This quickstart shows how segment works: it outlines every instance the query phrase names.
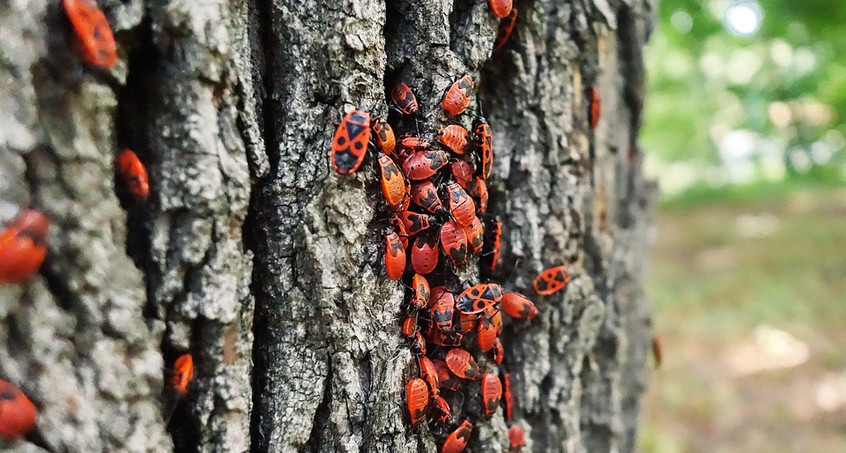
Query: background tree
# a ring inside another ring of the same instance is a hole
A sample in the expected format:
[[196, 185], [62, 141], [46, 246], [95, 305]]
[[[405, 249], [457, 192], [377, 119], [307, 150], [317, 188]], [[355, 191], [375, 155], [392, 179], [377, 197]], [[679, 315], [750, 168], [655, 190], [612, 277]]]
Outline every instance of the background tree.
[[[411, 429], [404, 413], [402, 389], [417, 367], [397, 325], [405, 287], [383, 276], [380, 239], [387, 216], [370, 159], [354, 176], [343, 177], [330, 170], [327, 157], [331, 136], [345, 106], [359, 103], [386, 117], [385, 93], [399, 77], [414, 88], [423, 110], [422, 133], [431, 134], [447, 123], [438, 106], [444, 90], [462, 73], [476, 80], [479, 105], [463, 121], [483, 112], [494, 130], [495, 157], [490, 210], [504, 219], [504, 264], [497, 278], [508, 288], [527, 290], [539, 269], [566, 262], [575, 276], [565, 292], [536, 300], [542, 314], [532, 322], [506, 324], [504, 368], [516, 377], [517, 422], [526, 429], [530, 449], [578, 451], [632, 450], [649, 333], [649, 315], [640, 291], [652, 190], [640, 177], [640, 153], [635, 142], [643, 99], [642, 51], [652, 7], [639, 2], [520, 0], [516, 31], [503, 51], [490, 53], [499, 23], [483, 0], [438, 1], [175, 2], [107, 0], [101, 3], [117, 36], [120, 60], [113, 71], [103, 72], [82, 66], [61, 4], [21, 1], [0, 5], [2, 101], [0, 136], [0, 216], [5, 223], [20, 206], [35, 205], [51, 218], [50, 253], [38, 276], [23, 285], [0, 286], [0, 374], [21, 387], [39, 407], [38, 442], [56, 451], [179, 450], [240, 451], [418, 451], [436, 448], [428, 428]], [[133, 148], [150, 169], [152, 192], [145, 202], [134, 201], [115, 179], [113, 160], [123, 147]], [[168, 424], [160, 414], [176, 403], [161, 381], [175, 358], [186, 350], [194, 354], [195, 380]], [[501, 414], [478, 424], [471, 445], [480, 452], [506, 445], [506, 425]], [[594, 132], [588, 128], [587, 87], [599, 88], [604, 116]], [[475, 260], [459, 270], [460, 280], [475, 282], [479, 277]]]

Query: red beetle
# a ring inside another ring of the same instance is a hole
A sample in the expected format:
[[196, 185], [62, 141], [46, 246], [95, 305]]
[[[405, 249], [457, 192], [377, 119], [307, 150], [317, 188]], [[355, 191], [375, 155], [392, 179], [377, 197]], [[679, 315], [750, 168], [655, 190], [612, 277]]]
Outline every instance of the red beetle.
[[501, 303], [502, 309], [511, 317], [519, 319], [533, 319], [538, 315], [538, 310], [530, 300], [521, 294], [511, 292], [503, 294]]
[[464, 160], [459, 159], [454, 161], [450, 164], [450, 169], [454, 178], [462, 188], [466, 189], [472, 184], [475, 170], [472, 164]]
[[476, 138], [475, 142], [481, 165], [480, 170], [482, 179], [488, 179], [492, 173], [493, 157], [493, 147], [492, 132], [490, 127], [484, 118], [480, 118], [475, 130]]
[[428, 405], [429, 399], [429, 392], [426, 384], [423, 379], [416, 378], [409, 381], [406, 386], [406, 402], [412, 424], [417, 426], [423, 419], [425, 414], [425, 410]]
[[424, 275], [431, 273], [437, 265], [439, 253], [437, 247], [437, 240], [435, 236], [424, 233], [416, 237], [414, 242], [411, 247], [411, 262], [414, 272]]
[[26, 209], [19, 213], [16, 218], [12, 220], [0, 234], [0, 282], [13, 283], [24, 281], [37, 271], [47, 254], [47, 247], [46, 240], [49, 228], [49, 220], [40, 212], [30, 209]]
[[402, 220], [399, 216], [395, 214], [390, 220], [390, 224], [392, 231], [396, 233], [405, 249], [408, 245], [409, 237], [410, 236], [406, 229], [405, 225]]
[[502, 318], [501, 311], [494, 307], [489, 307], [484, 313], [478, 326], [477, 342], [482, 351], [488, 351], [492, 349], [497, 339], [502, 327]]
[[439, 330], [444, 333], [452, 333], [453, 329], [453, 318], [455, 307], [455, 302], [454, 295], [448, 291], [438, 291], [437, 298], [430, 306], [430, 313], [432, 321]]
[[475, 217], [476, 210], [475, 205], [472, 199], [460, 185], [453, 181], [447, 184], [447, 190], [449, 197], [450, 210], [453, 218], [460, 225], [465, 226], [469, 226]]
[[456, 116], [464, 112], [470, 104], [471, 100], [471, 91], [474, 87], [473, 81], [469, 76], [465, 74], [448, 89], [443, 99], [442, 106], [444, 111], [449, 115]]
[[550, 295], [564, 288], [570, 282], [570, 277], [565, 265], [561, 265], [546, 269], [538, 274], [533, 281], [533, 286], [536, 292], [541, 295]]
[[85, 61], [91, 65], [108, 69], [113, 67], [117, 59], [116, 44], [111, 28], [105, 15], [94, 0], [63, 0], [64, 8], [77, 39], [78, 46]]
[[467, 334], [473, 332], [477, 330], [479, 326], [481, 318], [481, 314], [477, 313], [463, 313], [459, 312], [459, 321], [457, 326], [457, 330], [463, 334]]
[[430, 144], [428, 139], [411, 136], [407, 136], [401, 139], [401, 143], [402, 147], [412, 151], [419, 151], [424, 150], [429, 148]]
[[513, 4], [512, 5], [512, 0], [489, 0], [489, 4], [492, 11], [497, 17], [501, 18], [505, 18], [511, 13]]
[[404, 247], [398, 236], [394, 231], [385, 236], [385, 245], [386, 249], [385, 254], [385, 263], [386, 273], [390, 279], [396, 280], [402, 277], [406, 264], [406, 256]]
[[415, 181], [411, 186], [411, 197], [413, 202], [419, 206], [434, 214], [444, 212], [445, 209], [437, 193], [437, 189], [432, 181], [427, 179], [422, 181]]
[[390, 94], [393, 101], [402, 112], [407, 115], [413, 115], [417, 113], [418, 109], [418, 104], [415, 96], [407, 84], [401, 82], [397, 84]]
[[480, 220], [474, 214], [471, 224], [463, 227], [467, 240], [474, 252], [478, 254], [482, 251], [484, 242], [484, 228]]
[[509, 447], [507, 451], [509, 453], [521, 453], [522, 449], [525, 445], [525, 434], [523, 428], [518, 425], [514, 425], [509, 428], [508, 436], [509, 440]]
[[171, 383], [173, 387], [178, 393], [183, 395], [187, 393], [189, 384], [193, 378], [194, 372], [193, 358], [192, 358], [191, 354], [183, 354], [174, 362], [174, 374], [171, 380]]
[[503, 393], [504, 399], [503, 399], [505, 410], [505, 417], [506, 421], [512, 421], [512, 415], [516, 402], [513, 394], [511, 377], [510, 373], [505, 373], [502, 380], [503, 382]]
[[10, 439], [26, 435], [33, 427], [35, 423], [37, 412], [34, 405], [23, 392], [7, 381], [0, 379], [0, 436]]
[[440, 233], [441, 246], [444, 252], [451, 260], [455, 266], [461, 266], [466, 260], [468, 252], [468, 247], [466, 234], [459, 224], [454, 221], [448, 221], [442, 227]]
[[437, 370], [431, 360], [424, 356], [419, 357], [420, 376], [428, 385], [430, 393], [430, 399], [435, 400], [439, 395], [439, 386]]
[[492, 373], [484, 373], [481, 380], [481, 390], [485, 416], [489, 418], [495, 413], [499, 405], [502, 394], [502, 387], [499, 378]]
[[393, 130], [388, 122], [381, 118], [377, 118], [373, 123], [371, 127], [373, 135], [374, 135], [376, 144], [383, 153], [390, 154], [396, 149], [396, 139]]
[[440, 388], [452, 391], [456, 391], [463, 385], [463, 381], [452, 373], [444, 360], [432, 359], [432, 362], [437, 372], [439, 381]]
[[417, 310], [427, 307], [430, 299], [430, 287], [426, 278], [422, 275], [418, 273], [415, 273], [412, 279], [412, 288], [413, 292], [412, 301], [412, 305]]
[[410, 211], [406, 211], [396, 214], [402, 223], [403, 223], [408, 234], [413, 236], [421, 231], [428, 229], [432, 223], [429, 215], [417, 213]]
[[601, 106], [599, 96], [599, 92], [597, 88], [588, 88], [589, 110], [589, 121], [590, 129], [595, 129], [598, 124], [599, 118], [600, 120]]
[[450, 371], [457, 376], [464, 379], [474, 379], [478, 377], [479, 373], [479, 367], [469, 352], [460, 348], [455, 348], [449, 350], [445, 357], [445, 361]]
[[407, 196], [407, 187], [406, 182], [399, 168], [390, 157], [384, 154], [380, 154], [378, 160], [381, 172], [381, 188], [387, 202], [392, 209], [398, 208], [403, 202]]
[[493, 51], [496, 52], [504, 47], [512, 33], [517, 17], [517, 9], [513, 8], [510, 14], [500, 22], [494, 45]]
[[441, 150], [430, 150], [428, 151], [419, 151], [414, 153], [403, 162], [403, 169], [407, 177], [411, 180], [421, 180], [426, 179], [434, 175], [438, 170], [449, 162], [449, 158], [445, 151]]
[[370, 138], [370, 111], [359, 106], [345, 115], [335, 132], [330, 150], [332, 165], [339, 174], [351, 174], [359, 168], [366, 154]]
[[481, 284], [465, 289], [458, 297], [456, 301], [456, 306], [460, 312], [467, 313], [479, 313], [492, 306], [501, 300], [503, 295], [500, 285], [493, 283]]
[[499, 338], [496, 338], [492, 349], [493, 355], [493, 361], [498, 365], [502, 363], [504, 356], [504, 349], [501, 342]]
[[464, 451], [470, 439], [472, 432], [473, 424], [467, 420], [464, 420], [459, 427], [448, 435], [441, 448], [441, 453], [460, 453]]
[[149, 184], [148, 175], [146, 168], [134, 152], [130, 149], [126, 149], [118, 156], [118, 171], [125, 183], [129, 192], [138, 199], [144, 199], [148, 196], [150, 188]]
[[502, 223], [497, 216], [488, 229], [488, 238], [486, 256], [490, 256], [490, 263], [486, 269], [492, 273], [495, 269], [499, 259], [501, 250], [502, 227]]
[[464, 154], [468, 143], [468, 131], [462, 126], [453, 124], [445, 127], [439, 132], [439, 141], [452, 151], [458, 154]]

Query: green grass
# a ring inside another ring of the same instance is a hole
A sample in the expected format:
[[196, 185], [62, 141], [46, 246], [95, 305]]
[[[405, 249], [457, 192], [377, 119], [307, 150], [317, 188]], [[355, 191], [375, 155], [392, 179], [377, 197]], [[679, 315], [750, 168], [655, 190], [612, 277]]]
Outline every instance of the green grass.
[[[721, 194], [716, 191], [690, 191], [662, 204], [657, 216], [657, 234], [647, 284], [647, 295], [653, 304], [655, 332], [662, 337], [666, 360], [664, 369], [654, 372], [645, 403], [645, 418], [640, 441], [642, 452], [723, 451], [727, 452], [846, 451], [846, 408], [838, 407], [834, 413], [822, 410], [814, 398], [828, 375], [846, 376], [846, 257], [846, 187], [825, 183], [797, 181], [770, 187], [759, 185], [733, 189]], [[799, 366], [735, 377], [725, 357], [741, 345], [752, 343], [754, 329], [763, 324], [787, 332], [809, 347], [810, 358]]]

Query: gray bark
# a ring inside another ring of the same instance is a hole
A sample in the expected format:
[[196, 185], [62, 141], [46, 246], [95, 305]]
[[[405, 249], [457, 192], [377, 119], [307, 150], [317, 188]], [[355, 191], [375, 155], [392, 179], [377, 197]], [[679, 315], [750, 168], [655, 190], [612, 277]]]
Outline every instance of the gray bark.
[[[20, 206], [36, 205], [51, 218], [50, 253], [39, 274], [23, 285], [0, 285], [0, 377], [18, 384], [40, 409], [37, 430], [29, 439], [53, 451], [435, 451], [445, 431], [410, 427], [404, 407], [403, 385], [418, 369], [398, 326], [405, 287], [383, 276], [381, 239], [388, 215], [371, 158], [353, 176], [340, 176], [328, 167], [328, 144], [346, 105], [363, 105], [386, 117], [385, 94], [397, 77], [413, 87], [423, 110], [422, 133], [433, 135], [448, 122], [439, 107], [443, 91], [464, 72], [476, 80], [481, 112], [475, 106], [459, 120], [469, 129], [474, 115], [484, 113], [494, 130], [495, 162], [489, 211], [503, 217], [505, 264], [494, 278], [508, 289], [530, 292], [532, 277], [543, 268], [566, 262], [575, 276], [566, 291], [548, 297], [532, 296], [542, 314], [531, 322], [506, 322], [504, 370], [516, 377], [516, 422], [527, 430], [528, 451], [631, 451], [634, 447], [649, 331], [649, 312], [640, 290], [653, 188], [641, 178], [636, 140], [643, 97], [641, 54], [654, 6], [633, 0], [514, 0], [520, 18], [505, 50], [490, 54], [498, 23], [484, 0], [219, 1], [213, 2], [101, 0], [117, 37], [120, 58], [116, 69], [104, 74], [82, 67], [59, 2], [20, 0], [0, 3], [0, 222], [5, 223]], [[153, 189], [148, 201], [136, 202], [121, 191], [114, 175], [113, 159], [123, 147], [132, 147], [149, 167]], [[192, 352], [197, 370], [188, 397], [176, 402], [166, 390], [167, 367], [183, 352]], [[476, 423], [471, 450], [496, 452], [508, 445], [502, 410], [490, 420]], [[588, 129], [585, 87], [601, 90], [603, 115], [597, 130]], [[482, 278], [473, 259], [453, 281], [477, 282]], [[30, 442], [0, 443], [11, 450], [38, 451]]]

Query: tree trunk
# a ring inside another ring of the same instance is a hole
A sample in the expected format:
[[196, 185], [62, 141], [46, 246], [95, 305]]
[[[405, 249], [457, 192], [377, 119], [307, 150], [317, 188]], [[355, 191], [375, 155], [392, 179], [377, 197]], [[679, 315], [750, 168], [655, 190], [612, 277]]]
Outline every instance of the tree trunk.
[[[40, 410], [37, 426], [28, 439], [51, 451], [434, 451], [448, 430], [435, 424], [412, 429], [405, 409], [404, 386], [419, 371], [399, 325], [406, 287], [384, 277], [382, 239], [389, 215], [371, 158], [351, 177], [332, 172], [328, 159], [331, 136], [347, 105], [366, 105], [376, 117], [389, 115], [385, 95], [399, 78], [413, 87], [422, 108], [421, 133], [432, 136], [449, 121], [439, 107], [445, 89], [465, 72], [475, 81], [478, 100], [460, 120], [467, 127], [482, 113], [493, 127], [495, 156], [489, 212], [503, 218], [503, 266], [492, 278], [508, 289], [527, 293], [541, 309], [537, 320], [506, 323], [504, 364], [484, 363], [487, 370], [510, 372], [515, 379], [515, 422], [526, 429], [527, 451], [633, 451], [649, 336], [649, 311], [640, 292], [653, 187], [641, 178], [636, 140], [643, 97], [642, 47], [651, 21], [651, 4], [632, 0], [515, 0], [519, 14], [513, 36], [501, 52], [490, 52], [499, 22], [485, 0], [160, 1], [104, 0], [100, 2], [116, 34], [120, 58], [114, 70], [103, 72], [82, 65], [60, 2], [16, 1], [0, 3], [0, 223], [5, 224], [21, 206], [34, 205], [51, 218], [50, 253], [39, 273], [23, 285], [0, 285], [0, 377], [19, 385]], [[152, 191], [146, 202], [132, 199], [114, 175], [114, 157], [126, 146], [135, 150], [150, 172]], [[500, 411], [490, 420], [475, 420], [471, 451], [500, 451], [507, 447], [507, 426]], [[574, 278], [565, 291], [546, 297], [532, 296], [531, 281], [540, 269], [567, 263]], [[197, 369], [187, 397], [177, 401], [165, 384], [176, 356], [191, 352]], [[484, 279], [473, 260], [442, 279], [456, 286]], [[586, 88], [599, 88], [603, 115], [596, 130], [589, 129]], [[455, 422], [473, 412], [470, 402], [454, 406]], [[24, 452], [36, 447], [19, 440], [4, 446]]]

